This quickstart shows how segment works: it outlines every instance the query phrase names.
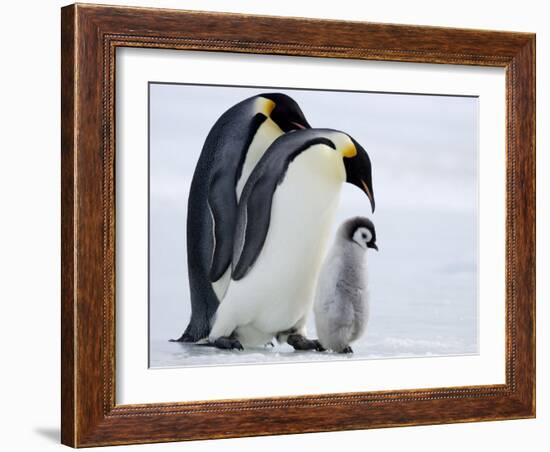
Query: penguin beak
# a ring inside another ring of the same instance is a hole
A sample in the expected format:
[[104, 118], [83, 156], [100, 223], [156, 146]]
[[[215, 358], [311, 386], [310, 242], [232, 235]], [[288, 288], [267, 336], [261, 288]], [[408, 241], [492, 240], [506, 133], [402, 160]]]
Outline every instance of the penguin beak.
[[275, 120], [285, 133], [288, 132], [297, 130], [310, 129], [311, 127], [303, 115], [293, 115], [293, 118], [286, 118], [278, 119], [276, 114], [272, 114], [271, 118]]
[[297, 129], [302, 129], [302, 130], [307, 128], [311, 128], [307, 121], [303, 121], [305, 122], [305, 125], [294, 121], [290, 121], [290, 124], [294, 126]]
[[275, 108], [270, 115], [271, 119], [286, 133], [292, 131], [306, 129], [312, 128], [309, 124], [301, 111], [285, 111], [276, 107]]
[[371, 243], [373, 244], [369, 244], [368, 247], [377, 250], [375, 251], [379, 251], [378, 247], [376, 243]]
[[354, 156], [344, 158], [344, 164], [346, 172], [346, 182], [350, 183], [358, 187], [366, 194], [369, 199], [373, 213], [375, 210], [375, 202], [372, 184], [372, 172], [370, 159], [367, 153], [361, 145], [351, 138], [352, 141], [355, 146], [356, 152]]

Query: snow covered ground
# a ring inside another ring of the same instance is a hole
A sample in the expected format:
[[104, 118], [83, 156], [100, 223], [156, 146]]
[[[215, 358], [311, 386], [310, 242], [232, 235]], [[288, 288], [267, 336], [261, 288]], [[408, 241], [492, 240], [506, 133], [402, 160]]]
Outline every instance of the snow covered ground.
[[340, 360], [353, 359], [377, 359], [464, 355], [477, 354], [477, 348], [475, 344], [469, 344], [462, 338], [441, 336], [429, 337], [425, 339], [406, 337], [393, 337], [369, 332], [363, 339], [353, 345], [354, 354], [340, 354], [332, 352], [296, 351], [287, 344], [277, 344], [270, 346], [250, 348], [240, 351], [219, 350], [214, 348], [184, 343], [175, 343], [164, 340], [152, 340], [150, 367], [160, 368], [165, 367], [200, 366], [231, 364], [251, 364]]

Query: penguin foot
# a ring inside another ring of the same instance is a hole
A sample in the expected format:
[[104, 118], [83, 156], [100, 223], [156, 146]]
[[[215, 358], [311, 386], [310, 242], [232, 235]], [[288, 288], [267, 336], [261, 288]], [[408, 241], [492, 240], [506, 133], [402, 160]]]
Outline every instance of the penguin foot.
[[346, 347], [340, 351], [338, 352], [341, 353], [346, 354], [353, 353], [352, 347], [348, 346]]
[[312, 340], [307, 338], [300, 334], [290, 334], [287, 339], [287, 343], [292, 346], [296, 350], [307, 350], [326, 351], [322, 346], [318, 340]]
[[241, 343], [237, 339], [230, 337], [225, 337], [221, 336], [211, 343], [216, 347], [222, 349], [229, 349], [244, 350], [244, 349]]
[[325, 352], [326, 350], [319, 341], [320, 340], [313, 340], [313, 342], [315, 342], [317, 346], [316, 350], [320, 352]]

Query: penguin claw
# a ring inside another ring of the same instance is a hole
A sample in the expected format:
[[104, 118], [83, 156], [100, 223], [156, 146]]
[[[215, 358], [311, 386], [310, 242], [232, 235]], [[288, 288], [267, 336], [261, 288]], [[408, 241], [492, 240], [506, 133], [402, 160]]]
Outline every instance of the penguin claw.
[[222, 349], [233, 349], [242, 351], [244, 349], [241, 343], [236, 339], [228, 337], [222, 337], [224, 336], [217, 338], [212, 344], [216, 347]]
[[318, 340], [311, 340], [307, 338], [300, 334], [290, 334], [287, 339], [287, 343], [292, 346], [296, 350], [308, 350], [325, 351], [324, 347], [323, 347]]
[[352, 347], [348, 346], [346, 347], [339, 352], [340, 353], [346, 354], [353, 353]]
[[312, 341], [316, 344], [316, 350], [320, 352], [322, 352], [326, 351], [326, 348], [323, 347], [319, 340], [316, 339]]

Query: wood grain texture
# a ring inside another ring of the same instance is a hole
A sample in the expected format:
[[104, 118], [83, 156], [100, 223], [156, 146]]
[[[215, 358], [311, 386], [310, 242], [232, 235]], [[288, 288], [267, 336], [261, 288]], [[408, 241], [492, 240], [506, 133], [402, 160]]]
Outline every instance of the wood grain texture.
[[76, 299], [74, 292], [74, 252], [75, 248], [74, 231], [75, 220], [74, 213], [74, 190], [75, 127], [75, 65], [74, 52], [75, 46], [74, 31], [74, 9], [62, 9], [61, 48], [61, 70], [62, 74], [61, 89], [62, 95], [61, 102], [62, 120], [61, 141], [61, 240], [61, 256], [62, 260], [61, 283], [61, 300], [62, 304], [61, 333], [61, 388], [62, 392], [61, 409], [63, 416], [61, 439], [64, 444], [74, 444], [75, 399], [77, 389], [74, 384], [75, 370], [74, 354], [76, 334], [74, 318], [76, 310], [73, 304]]
[[[75, 447], [338, 430], [533, 417], [535, 413], [535, 38], [534, 34], [287, 18], [76, 4], [62, 9], [62, 420], [62, 443]], [[116, 48], [125, 46], [225, 52], [253, 53], [504, 67], [506, 71], [507, 134], [506, 276], [506, 384], [501, 385], [220, 401], [116, 406], [115, 401], [115, 142], [114, 99]]]

